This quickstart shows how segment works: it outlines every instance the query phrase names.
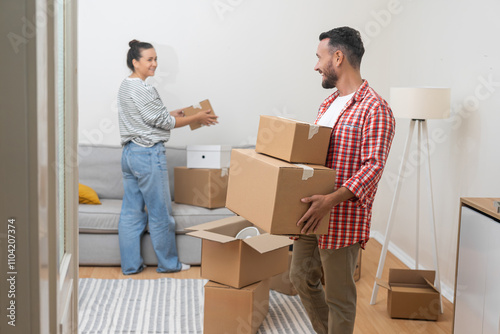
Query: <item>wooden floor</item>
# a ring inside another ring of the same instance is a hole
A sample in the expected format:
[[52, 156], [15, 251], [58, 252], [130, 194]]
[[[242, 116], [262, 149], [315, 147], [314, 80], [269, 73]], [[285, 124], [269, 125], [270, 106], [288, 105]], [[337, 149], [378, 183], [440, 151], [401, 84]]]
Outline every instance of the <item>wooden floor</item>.
[[[372, 290], [382, 245], [371, 239], [362, 255], [362, 262], [361, 277], [357, 284], [358, 298], [356, 324], [354, 334], [418, 334], [422, 333], [429, 334], [440, 334], [451, 333], [453, 314], [453, 305], [447, 300], [443, 298], [444, 313], [437, 322], [430, 321], [402, 320], [391, 319], [386, 311], [387, 293], [384, 289], [379, 289], [376, 305], [370, 305]], [[193, 266], [190, 270], [171, 274], [157, 274], [154, 267], [148, 267], [140, 274], [129, 276], [123, 275], [119, 267], [80, 267], [79, 273], [81, 278], [122, 279], [126, 278], [139, 279], [152, 279], [168, 277], [177, 278], [200, 278], [200, 266]], [[406, 266], [388, 252], [383, 277], [387, 280], [388, 268], [406, 268]]]

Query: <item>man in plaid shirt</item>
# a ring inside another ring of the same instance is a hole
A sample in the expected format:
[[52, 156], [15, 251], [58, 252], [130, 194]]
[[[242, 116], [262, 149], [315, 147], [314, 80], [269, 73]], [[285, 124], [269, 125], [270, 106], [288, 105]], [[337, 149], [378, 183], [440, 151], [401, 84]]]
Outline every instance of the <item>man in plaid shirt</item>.
[[[302, 226], [302, 234], [294, 242], [290, 277], [300, 297], [314, 328], [317, 333], [353, 333], [356, 310], [356, 287], [353, 277], [360, 247], [364, 247], [369, 238], [370, 224], [373, 200], [388, 156], [395, 129], [395, 121], [387, 102], [376, 93], [360, 75], [360, 63], [365, 50], [359, 32], [349, 27], [341, 27], [321, 34], [317, 53], [318, 61], [314, 69], [322, 75], [322, 87], [338, 89], [321, 104], [315, 123], [332, 127], [331, 139], [327, 157], [326, 166], [336, 170], [336, 189], [333, 193], [325, 195], [315, 195], [301, 200], [306, 203], [311, 203], [310, 208], [298, 222], [297, 226]], [[317, 236], [313, 234], [316, 230], [321, 219], [328, 214], [330, 215], [328, 234]], [[324, 271], [325, 289], [321, 286], [322, 266]]]

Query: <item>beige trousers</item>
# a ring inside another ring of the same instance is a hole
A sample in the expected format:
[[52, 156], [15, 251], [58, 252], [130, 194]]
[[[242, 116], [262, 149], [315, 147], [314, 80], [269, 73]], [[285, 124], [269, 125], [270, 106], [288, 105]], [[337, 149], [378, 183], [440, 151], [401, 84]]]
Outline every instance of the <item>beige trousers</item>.
[[[314, 330], [320, 334], [334, 334], [353, 333], [356, 313], [356, 302], [357, 296], [355, 282], [353, 278], [360, 247], [359, 243], [346, 247], [334, 250], [319, 249], [317, 235], [302, 235], [294, 242], [293, 249], [292, 262], [290, 270], [290, 278], [299, 295], [312, 323]], [[321, 285], [322, 268], [324, 272], [325, 288]]]

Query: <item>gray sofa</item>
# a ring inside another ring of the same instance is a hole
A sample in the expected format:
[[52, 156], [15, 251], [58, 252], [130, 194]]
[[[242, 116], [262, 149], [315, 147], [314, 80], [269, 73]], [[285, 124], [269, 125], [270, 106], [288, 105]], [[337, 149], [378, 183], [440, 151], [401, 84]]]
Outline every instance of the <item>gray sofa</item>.
[[[78, 153], [79, 165], [79, 182], [94, 189], [98, 195], [102, 205], [79, 204], [79, 265], [106, 266], [120, 266], [120, 256], [118, 238], [118, 223], [122, 204], [123, 190], [121, 167], [121, 147], [88, 145], [80, 144]], [[172, 203], [172, 206], [174, 218], [176, 222], [176, 240], [180, 261], [187, 264], [198, 265], [201, 261], [201, 240], [185, 235], [185, 228], [235, 215], [227, 208], [209, 209], [188, 205]], [[166, 151], [171, 194], [174, 201], [174, 177], [173, 168], [179, 166], [186, 166], [186, 147], [167, 147]], [[142, 241], [142, 254], [147, 265], [157, 265], [157, 260], [152, 245], [149, 233], [145, 232]]]

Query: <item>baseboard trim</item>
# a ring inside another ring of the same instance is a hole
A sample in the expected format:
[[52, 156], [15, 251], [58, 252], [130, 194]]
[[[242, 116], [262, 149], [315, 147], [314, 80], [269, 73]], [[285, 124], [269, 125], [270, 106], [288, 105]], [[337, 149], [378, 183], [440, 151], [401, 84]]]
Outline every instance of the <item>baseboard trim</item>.
[[[415, 259], [409, 255], [396, 245], [390, 241], [389, 243], [388, 250], [397, 258], [410, 268], [415, 268]], [[450, 287], [449, 285], [445, 284], [441, 280], [441, 292], [442, 296], [452, 303], [454, 298], [454, 288]], [[385, 240], [385, 236], [381, 233], [377, 231], [372, 230], [370, 234], [370, 238], [374, 239], [382, 245], [384, 244]], [[426, 268], [421, 265], [421, 269], [426, 270], [433, 270], [430, 268]]]

